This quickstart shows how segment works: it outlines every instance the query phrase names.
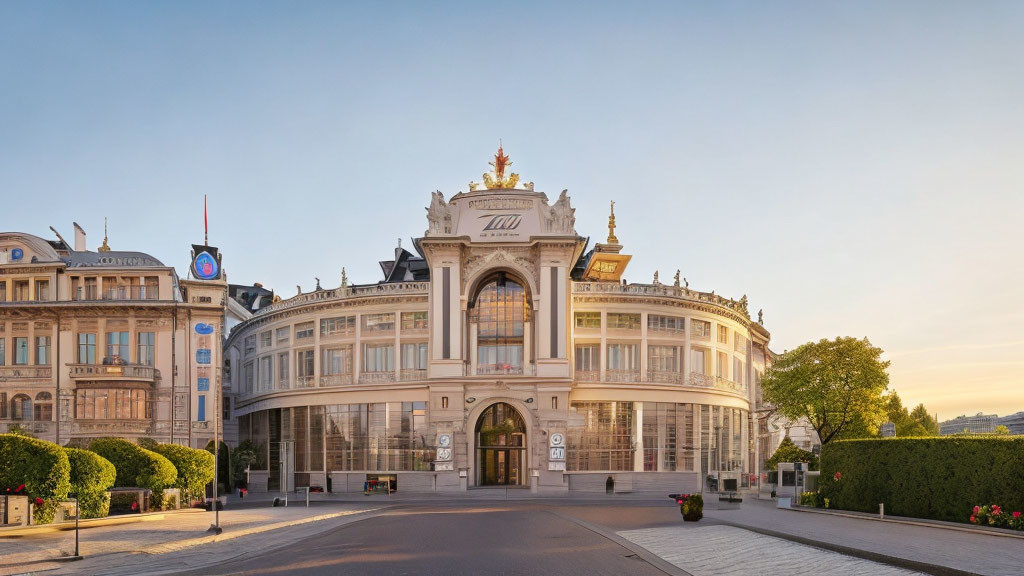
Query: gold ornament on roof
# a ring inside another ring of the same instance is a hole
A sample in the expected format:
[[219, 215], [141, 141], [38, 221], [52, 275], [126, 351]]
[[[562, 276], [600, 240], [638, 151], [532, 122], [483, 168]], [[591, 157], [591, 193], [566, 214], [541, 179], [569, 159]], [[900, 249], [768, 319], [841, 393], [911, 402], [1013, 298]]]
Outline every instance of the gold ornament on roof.
[[487, 189], [508, 189], [515, 188], [519, 181], [519, 175], [515, 173], [510, 173], [509, 177], [505, 179], [505, 169], [512, 164], [509, 156], [504, 154], [501, 142], [499, 139], [499, 148], [494, 157], [494, 161], [488, 164], [493, 168], [493, 176], [489, 173], [483, 174], [484, 183]]
[[608, 224], [609, 232], [607, 240], [607, 244], [619, 244], [618, 240], [614, 232], [616, 224], [615, 223], [614, 206], [615, 202], [611, 200], [611, 210]]
[[107, 218], [105, 216], [104, 223], [104, 237], [102, 245], [96, 250], [99, 252], [109, 252], [111, 249], [108, 244]]

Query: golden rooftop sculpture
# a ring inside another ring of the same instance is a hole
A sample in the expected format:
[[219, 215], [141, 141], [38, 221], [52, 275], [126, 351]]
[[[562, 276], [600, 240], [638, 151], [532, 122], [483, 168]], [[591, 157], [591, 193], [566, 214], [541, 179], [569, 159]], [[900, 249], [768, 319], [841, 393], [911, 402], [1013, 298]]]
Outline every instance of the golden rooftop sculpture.
[[499, 148], [494, 157], [494, 161], [488, 164], [494, 169], [493, 176], [488, 173], [483, 174], [484, 185], [488, 189], [510, 189], [515, 188], [519, 181], [519, 175], [515, 173], [511, 173], [508, 178], [504, 178], [505, 169], [511, 165], [510, 157], [504, 154], [501, 142], [499, 139]]
[[107, 218], [105, 216], [104, 221], [104, 237], [102, 245], [96, 250], [99, 252], [108, 252], [111, 250], [108, 244]]
[[607, 244], [618, 244], [619, 242], [614, 232], [615, 228], [614, 201], [611, 201], [611, 210], [608, 224], [609, 232], [607, 240]]

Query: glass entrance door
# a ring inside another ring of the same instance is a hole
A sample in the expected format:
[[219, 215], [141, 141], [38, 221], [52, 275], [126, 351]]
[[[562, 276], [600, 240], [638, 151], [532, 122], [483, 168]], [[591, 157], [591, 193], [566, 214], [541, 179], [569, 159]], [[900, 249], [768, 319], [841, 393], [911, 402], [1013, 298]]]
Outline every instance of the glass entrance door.
[[477, 463], [477, 486], [512, 486], [525, 484], [525, 445], [526, 428], [522, 417], [516, 409], [509, 404], [497, 403], [487, 408], [481, 416], [476, 425]]

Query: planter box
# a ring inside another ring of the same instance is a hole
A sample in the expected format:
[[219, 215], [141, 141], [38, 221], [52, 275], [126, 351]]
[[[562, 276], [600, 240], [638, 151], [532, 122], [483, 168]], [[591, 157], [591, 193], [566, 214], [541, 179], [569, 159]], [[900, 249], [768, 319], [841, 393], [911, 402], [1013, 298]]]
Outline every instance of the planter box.
[[30, 522], [28, 496], [0, 496], [0, 525], [13, 526], [27, 526]]

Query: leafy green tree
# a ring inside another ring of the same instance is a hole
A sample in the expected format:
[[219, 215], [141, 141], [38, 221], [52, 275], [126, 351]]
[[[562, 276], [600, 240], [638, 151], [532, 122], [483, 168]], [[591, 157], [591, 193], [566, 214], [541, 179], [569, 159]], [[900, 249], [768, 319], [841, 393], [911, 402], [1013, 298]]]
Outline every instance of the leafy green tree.
[[1003, 425], [997, 425], [994, 430], [994, 434], [999, 435], [1009, 435], [1010, 431], [1007, 426]]
[[916, 421], [927, 431], [928, 435], [935, 436], [939, 435], [939, 424], [935, 418], [929, 413], [923, 403], [916, 406], [910, 413], [910, 416]]
[[811, 452], [802, 449], [796, 446], [788, 436], [784, 438], [775, 452], [766, 462], [766, 466], [771, 470], [776, 470], [779, 462], [808, 462], [810, 470], [817, 470], [819, 462], [818, 457]]
[[[911, 415], [896, 392], [893, 391], [886, 395], [886, 415], [889, 422], [893, 422], [895, 425], [897, 437], [915, 437], [931, 435], [926, 427], [919, 421]], [[922, 410], [924, 405], [919, 405]]]
[[805, 344], [782, 355], [766, 373], [762, 385], [765, 401], [774, 406], [779, 413], [795, 421], [805, 416], [817, 432], [823, 445], [838, 439], [874, 436], [886, 413], [886, 400], [884, 396], [889, 380], [886, 370], [890, 362], [881, 360], [882, 349], [873, 346], [866, 338], [840, 337], [833, 341], [825, 339]]

